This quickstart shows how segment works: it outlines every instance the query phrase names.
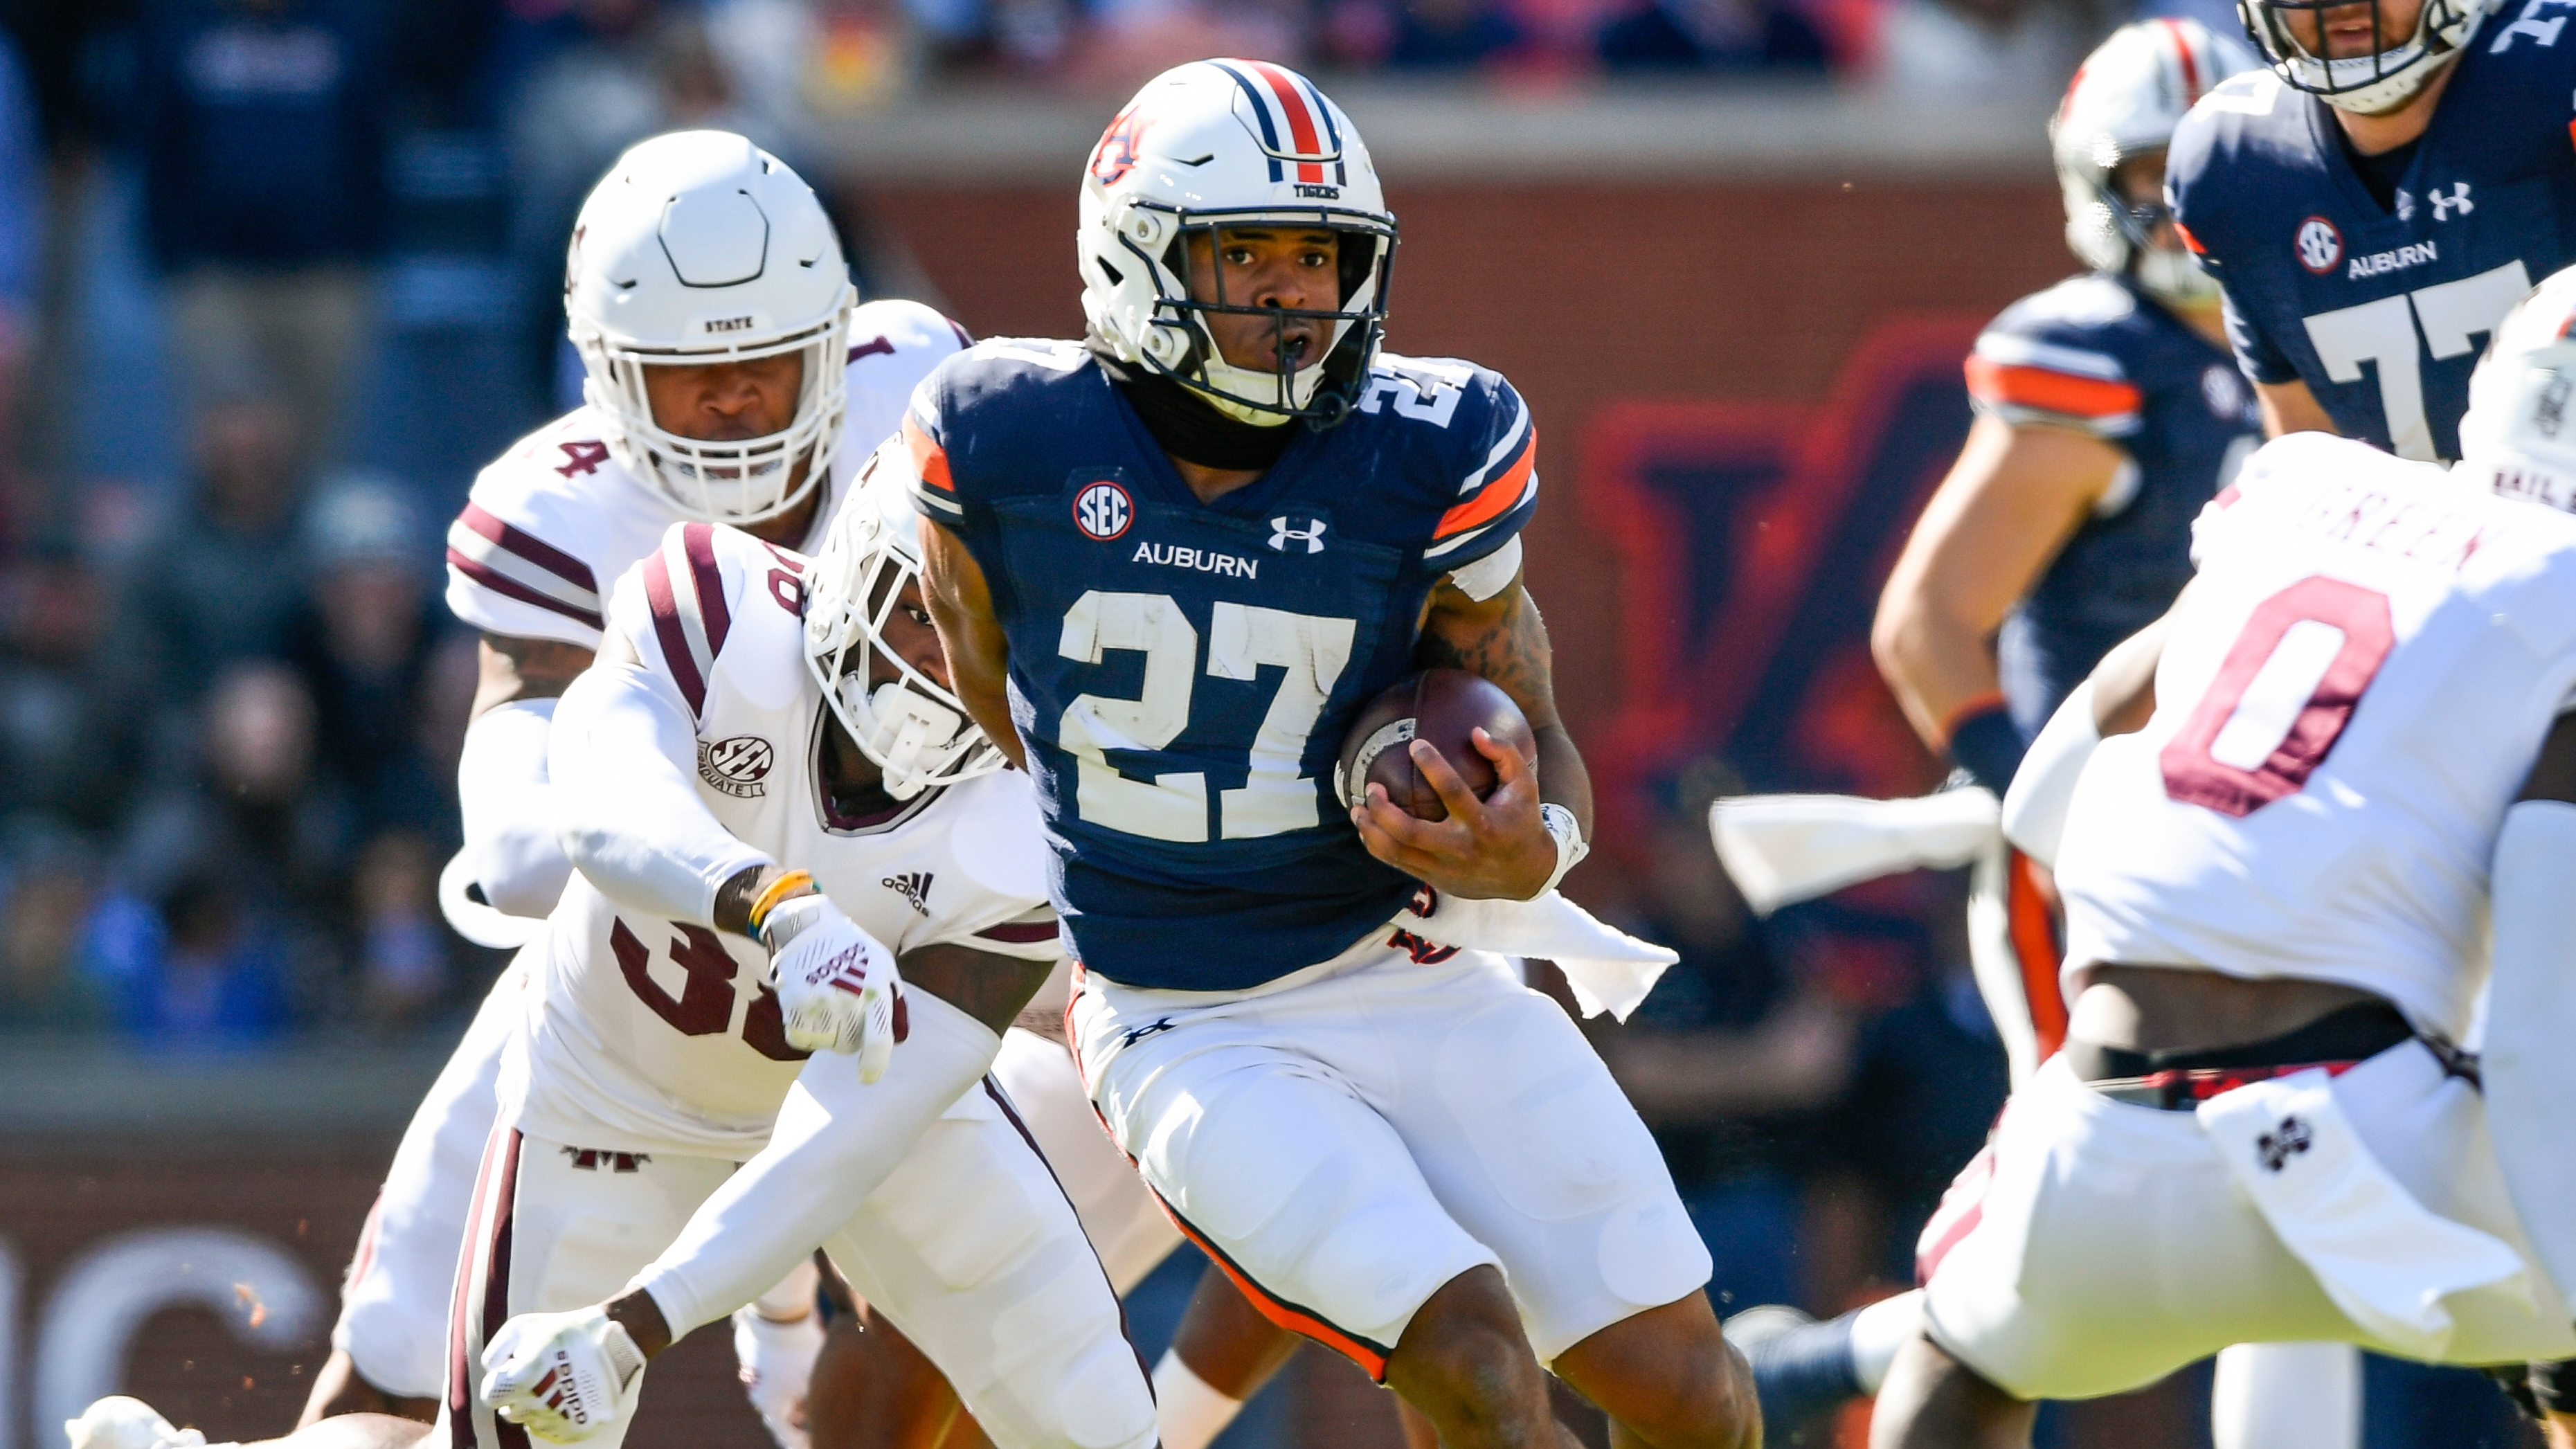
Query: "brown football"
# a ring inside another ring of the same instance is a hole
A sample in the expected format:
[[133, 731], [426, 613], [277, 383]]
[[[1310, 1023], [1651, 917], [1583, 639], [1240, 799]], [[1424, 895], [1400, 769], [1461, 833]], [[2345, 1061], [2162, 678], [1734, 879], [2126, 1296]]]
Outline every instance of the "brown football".
[[1446, 820], [1448, 808], [1416, 767], [1408, 747], [1415, 737], [1430, 741], [1480, 799], [1489, 795], [1498, 781], [1490, 760], [1472, 745], [1472, 730], [1482, 727], [1495, 741], [1512, 746], [1535, 768], [1535, 736], [1521, 710], [1505, 691], [1477, 674], [1455, 669], [1432, 669], [1390, 686], [1361, 710], [1343, 745], [1335, 773], [1335, 789], [1347, 806], [1363, 801], [1368, 782], [1381, 784], [1394, 804], [1421, 819]]

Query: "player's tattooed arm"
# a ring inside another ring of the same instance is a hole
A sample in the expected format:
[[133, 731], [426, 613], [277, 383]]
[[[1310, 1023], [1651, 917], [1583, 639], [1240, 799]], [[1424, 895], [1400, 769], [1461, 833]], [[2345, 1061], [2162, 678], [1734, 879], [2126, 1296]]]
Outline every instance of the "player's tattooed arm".
[[1568, 807], [1588, 834], [1592, 798], [1587, 773], [1553, 699], [1550, 649], [1539, 612], [1517, 580], [1487, 600], [1477, 600], [1444, 581], [1427, 603], [1415, 658], [1424, 667], [1460, 668], [1485, 676], [1512, 697], [1534, 729], [1538, 751], [1537, 769], [1529, 770], [1516, 750], [1478, 734], [1476, 746], [1492, 763], [1497, 783], [1491, 794], [1479, 802], [1433, 745], [1419, 740], [1412, 747], [1417, 768], [1447, 806], [1447, 820], [1424, 821], [1393, 804], [1376, 785], [1352, 816], [1367, 848], [1381, 860], [1455, 897], [1525, 899], [1536, 896], [1554, 872], [1559, 852], [1539, 809], [1542, 802]]
[[1569, 807], [1589, 837], [1593, 805], [1587, 770], [1562, 719], [1553, 693], [1552, 648], [1541, 613], [1518, 578], [1492, 598], [1477, 601], [1445, 579], [1429, 599], [1415, 660], [1423, 668], [1456, 668], [1479, 674], [1509, 693], [1531, 725], [1538, 742], [1540, 800]]
[[1008, 645], [994, 609], [987, 580], [963, 542], [943, 526], [924, 518], [918, 525], [923, 565], [923, 592], [949, 664], [952, 686], [972, 719], [1016, 767], [1027, 769], [1024, 747], [1010, 714], [1007, 686]]
[[482, 633], [478, 650], [478, 688], [471, 712], [475, 717], [503, 703], [560, 697], [570, 682], [592, 663], [593, 651], [565, 642], [499, 635]]

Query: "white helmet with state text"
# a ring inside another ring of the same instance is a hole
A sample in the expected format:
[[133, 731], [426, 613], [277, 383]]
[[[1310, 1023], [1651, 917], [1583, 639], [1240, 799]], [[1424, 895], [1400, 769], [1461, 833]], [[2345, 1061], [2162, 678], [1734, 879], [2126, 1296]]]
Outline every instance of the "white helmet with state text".
[[[731, 132], [688, 131], [650, 138], [625, 152], [589, 196], [579, 214], [567, 258], [566, 299], [570, 336], [586, 368], [585, 397], [609, 422], [607, 442], [620, 461], [664, 492], [690, 519], [735, 524], [758, 522], [795, 506], [824, 478], [843, 424], [847, 317], [856, 300], [833, 225], [809, 186], [776, 158]], [[788, 425], [757, 437], [714, 440], [688, 438], [657, 423], [646, 391], [645, 368], [744, 362], [792, 353], [804, 364]]]
[[2461, 457], [2455, 475], [2504, 495], [2525, 497], [2576, 513], [2576, 335], [2576, 267], [2546, 277], [2497, 324], [2470, 381], [2469, 406], [2459, 425]]
[[2169, 216], [2161, 201], [2133, 205], [2119, 190], [2114, 174], [2125, 161], [2165, 151], [2179, 122], [2203, 94], [2232, 76], [2261, 64], [2243, 43], [2215, 35], [2195, 20], [2163, 18], [2133, 23], [2114, 31], [2079, 67], [2050, 125], [2052, 151], [2067, 214], [2066, 237], [2071, 250], [2089, 266], [2101, 271], [2131, 271], [2149, 294], [2182, 305], [2214, 301], [2218, 287], [2180, 242], [2159, 246], [2154, 237]]
[[[1366, 147], [1348, 118], [1305, 77], [1269, 62], [1223, 59], [1181, 65], [1149, 81], [1110, 124], [1088, 161], [1080, 199], [1079, 264], [1088, 321], [1120, 360], [1175, 378], [1230, 416], [1264, 426], [1299, 418], [1327, 427], [1346, 415], [1380, 345], [1396, 229]], [[1186, 237], [1264, 222], [1330, 230], [1338, 234], [1339, 306], [1331, 311], [1265, 308], [1243, 298], [1216, 297], [1193, 298], [1187, 282]], [[1236, 367], [1221, 356], [1203, 319], [1220, 313], [1328, 320], [1332, 345], [1306, 364], [1284, 346], [1275, 370]]]
[[[903, 590], [922, 576], [916, 521], [903, 460], [887, 464], [885, 450], [905, 447], [898, 436], [865, 461], [807, 574], [804, 618], [806, 663], [833, 713], [863, 752], [881, 768], [885, 790], [897, 800], [910, 799], [926, 788], [956, 783], [1002, 768], [1005, 757], [968, 715], [956, 693], [918, 669], [885, 641], [884, 626], [904, 607]], [[894, 678], [872, 685], [879, 658], [893, 666]]]
[[[2383, 19], [2388, 0], [2236, 0], [2241, 21], [2270, 61], [2271, 69], [2289, 86], [2315, 95], [2336, 108], [2362, 115], [2382, 115], [2406, 104], [2453, 58], [2481, 18], [2492, 8], [2492, 0], [2423, 0], [2411, 31], [2401, 36]], [[2301, 43], [2287, 15], [2304, 15], [2310, 31], [2321, 34], [2328, 12], [2358, 5], [2368, 5], [2373, 38], [2369, 54], [2338, 58], [2320, 57]]]

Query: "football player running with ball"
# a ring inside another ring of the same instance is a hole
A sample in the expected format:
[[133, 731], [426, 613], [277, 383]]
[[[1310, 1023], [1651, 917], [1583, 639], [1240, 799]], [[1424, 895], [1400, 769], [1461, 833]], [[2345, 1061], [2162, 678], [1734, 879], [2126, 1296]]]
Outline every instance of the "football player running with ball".
[[[1170, 1213], [1273, 1318], [1346, 1354], [1424, 1413], [1452, 1447], [1555, 1444], [1542, 1363], [1609, 1414], [1616, 1443], [1674, 1449], [1759, 1442], [1751, 1387], [1701, 1291], [1711, 1268], [1646, 1130], [1572, 1023], [1496, 954], [1448, 949], [1399, 926], [1468, 903], [1545, 898], [1581, 850], [1587, 779], [1553, 703], [1545, 631], [1521, 583], [1518, 533], [1536, 504], [1530, 411], [1500, 376], [1463, 362], [1378, 354], [1396, 225], [1352, 123], [1305, 78], [1265, 62], [1184, 64], [1148, 83], [1102, 137], [1082, 180], [1079, 264], [1092, 334], [1085, 342], [992, 341], [950, 360], [917, 395], [905, 427], [932, 609], [967, 709], [1035, 777], [1056, 855], [1050, 884], [1082, 972], [1070, 1019], [1092, 1102]], [[1425, 665], [1473, 670], [1502, 688], [1536, 729], [1537, 765], [1483, 737], [1498, 785], [1481, 801], [1426, 742], [1410, 748], [1448, 817], [1416, 819], [1376, 788], [1346, 810], [1331, 776], [1358, 708]]]
[[2168, 170], [2169, 195], [2184, 236], [2225, 287], [2229, 330], [2242, 366], [2255, 381], [2269, 431], [2328, 430], [2422, 461], [2461, 457], [2458, 427], [2482, 339], [2535, 282], [2576, 258], [2575, 37], [2565, 36], [2566, 16], [2545, 5], [2474, 0], [2240, 0], [2240, 13], [2272, 65], [2217, 87], [2176, 130]]
[[[2027, 1444], [2033, 1399], [2121, 1393], [2232, 1342], [2344, 1341], [2418, 1360], [2487, 1365], [2566, 1359], [2572, 1349], [2562, 1084], [2567, 995], [2566, 821], [2576, 782], [2576, 473], [2556, 440], [2575, 365], [2576, 273], [2563, 273], [2506, 317], [2473, 383], [2458, 475], [2339, 439], [2296, 435], [2263, 448], [2195, 526], [2197, 576], [2165, 619], [2113, 651], [2038, 738], [2003, 807], [2010, 837], [2055, 869], [2068, 920], [2069, 1042], [2014, 1097], [1924, 1235], [1924, 1332], [1898, 1353], [1872, 1423], [1874, 1449]], [[2478, 1058], [2457, 1048], [2492, 960], [2501, 1092], [2482, 1100]], [[2563, 1446], [2576, 1399], [2558, 1365], [2532, 1369], [2529, 1385]]]

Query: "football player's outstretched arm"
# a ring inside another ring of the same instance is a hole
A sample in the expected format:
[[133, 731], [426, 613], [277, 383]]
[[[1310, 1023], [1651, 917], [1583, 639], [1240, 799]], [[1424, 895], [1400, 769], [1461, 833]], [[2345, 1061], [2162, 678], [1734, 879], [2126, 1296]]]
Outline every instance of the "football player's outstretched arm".
[[[1882, 593], [1872, 631], [1872, 654], [1919, 736], [1935, 751], [1951, 748], [1953, 727], [2000, 701], [2000, 680], [1991, 641], [2011, 607], [2030, 589], [2110, 487], [2126, 456], [2117, 446], [2087, 433], [2045, 423], [2019, 424], [1988, 415], [1978, 418], [1958, 459], [1919, 519]], [[1975, 761], [1961, 759], [1983, 782], [2000, 790], [2003, 780], [1985, 780]]]
[[[848, 1221], [858, 1204], [897, 1170], [927, 1128], [957, 1095], [958, 1082], [931, 1074], [895, 1076], [863, 1088], [844, 1064], [835, 1067], [819, 1053], [802, 1072], [781, 1111], [770, 1142], [701, 1206], [666, 1251], [633, 1278], [634, 1287], [603, 1305], [608, 1317], [623, 1324], [648, 1359], [695, 1327], [723, 1318], [767, 1290]], [[904, 953], [899, 964], [909, 986], [926, 988], [999, 1033], [1045, 978], [1049, 963], [936, 942]]]
[[[2576, 714], [2561, 714], [2548, 735], [2519, 795], [2504, 815], [2491, 862], [2491, 990], [2481, 1064], [2488, 1123], [2505, 1182], [2538, 1257], [2563, 1297], [2576, 1296], [2576, 1168], [2565, 1149], [2565, 1104], [2576, 1087], [2576, 1054], [2567, 1050], [2576, 1024], [2576, 893], [2569, 889], [2569, 852], [2576, 849]], [[2551, 1366], [2548, 1388], [2567, 1407], [2576, 1407], [2576, 1373]], [[2567, 1416], [2554, 1414], [2552, 1444], [2566, 1443]]]
[[555, 719], [550, 765], [557, 789], [556, 820], [566, 852], [589, 881], [614, 902], [665, 919], [715, 925], [718, 891], [740, 874], [775, 863], [729, 833], [702, 801], [695, 786], [696, 736], [686, 705], [673, 686], [646, 667], [624, 634], [612, 625], [602, 643], [597, 665], [566, 690]]
[[973, 720], [1017, 768], [1027, 769], [1024, 746], [1011, 719], [1007, 689], [1008, 643], [994, 610], [986, 578], [963, 542], [945, 527], [926, 518], [918, 524], [923, 566], [923, 592], [946, 654], [953, 688]]
[[458, 786], [466, 857], [486, 902], [509, 915], [544, 916], [559, 896], [572, 868], [555, 839], [547, 758], [547, 737], [555, 701], [591, 661], [592, 651], [574, 643], [485, 633], [480, 638], [477, 691], [458, 767]]
[[1540, 813], [1542, 804], [1562, 806], [1585, 837], [1591, 830], [1592, 799], [1587, 770], [1553, 699], [1551, 646], [1539, 611], [1516, 575], [1508, 585], [1481, 601], [1445, 578], [1429, 597], [1415, 658], [1425, 668], [1460, 668], [1483, 676], [1511, 696], [1533, 729], [1539, 753], [1535, 777], [1514, 749], [1478, 733], [1477, 746], [1493, 763], [1498, 783], [1490, 796], [1480, 802], [1428, 741], [1412, 745], [1418, 769], [1448, 806], [1448, 820], [1423, 821], [1394, 805], [1376, 785], [1353, 816], [1365, 843], [1376, 857], [1455, 897], [1527, 900], [1541, 894], [1558, 873], [1559, 848]]

